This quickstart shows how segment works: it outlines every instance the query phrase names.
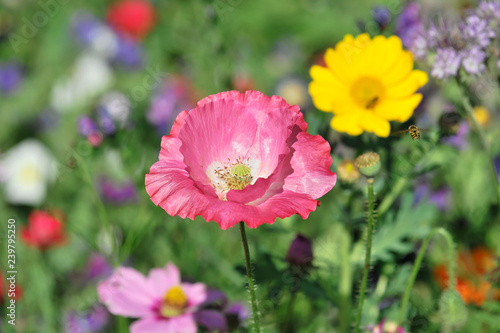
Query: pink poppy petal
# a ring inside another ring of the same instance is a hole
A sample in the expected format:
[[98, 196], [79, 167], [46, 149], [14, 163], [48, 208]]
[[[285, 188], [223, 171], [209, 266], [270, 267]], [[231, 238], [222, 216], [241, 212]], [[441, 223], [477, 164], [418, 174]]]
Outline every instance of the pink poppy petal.
[[145, 317], [155, 315], [152, 309], [157, 298], [157, 295], [144, 276], [135, 270], [130, 268], [121, 267], [116, 269], [112, 276], [100, 283], [97, 289], [99, 296], [101, 302], [106, 305], [110, 312], [116, 315], [131, 317]]
[[234, 100], [219, 99], [211, 103], [204, 104], [203, 107], [191, 110], [184, 126], [180, 129], [178, 137], [183, 143], [180, 149], [186, 164], [189, 168], [191, 177], [196, 181], [206, 185], [211, 184], [206, 172], [207, 168], [214, 162], [226, 163], [229, 159], [232, 163], [238, 158], [245, 158], [255, 141], [257, 130], [257, 123], [253, 114], [247, 111], [244, 105]]
[[285, 179], [284, 189], [297, 193], [307, 193], [312, 199], [316, 199], [322, 196], [332, 189], [336, 182], [336, 174], [330, 171], [330, 167], [332, 163], [332, 158], [330, 154], [330, 145], [320, 136], [313, 136], [305, 132], [301, 132], [298, 136], [298, 141], [292, 146], [295, 150], [291, 163], [294, 172]]
[[130, 326], [130, 333], [197, 333], [197, 327], [196, 323], [193, 318], [190, 314], [180, 316], [166, 319], [167, 318], [149, 318], [138, 320]]
[[184, 283], [181, 285], [182, 289], [186, 295], [188, 300], [188, 306], [191, 307], [195, 307], [203, 303], [207, 298], [207, 293], [206, 286], [202, 283], [196, 283], [192, 284], [188, 283]]
[[162, 296], [169, 290], [173, 287], [181, 284], [181, 280], [180, 273], [178, 269], [175, 265], [171, 264], [167, 264], [166, 268], [156, 268], [151, 270], [148, 276], [148, 282], [159, 296]]
[[177, 137], [180, 129], [185, 123], [185, 121], [188, 115], [188, 111], [181, 111], [177, 116], [170, 132], [170, 136]]

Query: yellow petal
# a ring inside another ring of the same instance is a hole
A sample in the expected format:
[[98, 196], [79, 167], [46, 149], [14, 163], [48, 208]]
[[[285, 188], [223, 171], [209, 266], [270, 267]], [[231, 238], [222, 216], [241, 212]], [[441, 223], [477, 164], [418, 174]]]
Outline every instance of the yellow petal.
[[340, 53], [332, 49], [328, 49], [325, 53], [325, 61], [329, 69], [333, 72], [335, 76], [340, 82], [349, 84], [353, 79], [356, 74], [352, 70], [350, 66], [351, 58], [352, 54], [347, 52], [347, 50], [351, 50], [351, 46], [346, 47], [341, 49], [346, 51], [346, 53]]
[[333, 129], [340, 132], [344, 132], [348, 134], [353, 136], [362, 134], [363, 130], [358, 124], [359, 112], [354, 111], [348, 114], [334, 116], [332, 119], [330, 124]]
[[377, 36], [374, 40], [373, 50], [372, 61], [373, 68], [376, 73], [380, 75], [385, 74], [395, 66], [401, 55], [403, 51], [402, 46], [401, 40], [397, 36], [393, 36], [386, 38], [381, 36]]
[[381, 79], [384, 84], [388, 86], [393, 85], [401, 81], [407, 77], [411, 72], [414, 66], [413, 57], [411, 53], [407, 51], [403, 51], [395, 64], [385, 75], [381, 76]]
[[396, 99], [408, 97], [414, 93], [420, 88], [427, 83], [428, 77], [426, 73], [422, 71], [418, 70], [413, 70], [407, 78], [397, 84], [386, 89], [386, 98], [392, 99]]
[[376, 116], [373, 112], [367, 111], [363, 111], [360, 115], [359, 122], [362, 128], [366, 131], [375, 133], [378, 137], [388, 137], [390, 133], [390, 125], [389, 121]]
[[381, 118], [388, 120], [392, 120], [396, 121], [403, 122], [407, 121], [412, 115], [414, 110], [418, 105], [422, 98], [422, 94], [415, 94], [407, 98], [394, 100], [395, 99], [385, 99], [379, 104], [375, 108], [375, 115]]

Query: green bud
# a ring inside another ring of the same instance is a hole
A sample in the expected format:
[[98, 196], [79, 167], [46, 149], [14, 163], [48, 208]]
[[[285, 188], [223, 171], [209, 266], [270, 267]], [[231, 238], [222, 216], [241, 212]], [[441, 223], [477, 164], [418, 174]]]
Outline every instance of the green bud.
[[467, 315], [468, 315], [466, 306], [461, 297], [455, 290], [451, 290], [447, 289], [449, 290], [444, 291], [440, 299], [439, 304], [439, 315], [443, 326], [451, 330], [459, 329], [464, 326], [467, 321]]
[[373, 152], [369, 152], [361, 155], [357, 157], [355, 161], [355, 165], [364, 176], [368, 177], [372, 177], [376, 175], [379, 171], [381, 167], [380, 157], [377, 153]]

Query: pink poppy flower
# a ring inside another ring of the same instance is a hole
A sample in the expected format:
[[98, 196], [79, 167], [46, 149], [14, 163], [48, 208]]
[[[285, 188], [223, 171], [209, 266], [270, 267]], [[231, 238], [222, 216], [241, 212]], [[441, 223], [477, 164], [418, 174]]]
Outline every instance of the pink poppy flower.
[[181, 283], [179, 269], [174, 264], [169, 264], [164, 268], [151, 269], [148, 278], [132, 268], [119, 267], [112, 276], [98, 285], [98, 292], [101, 302], [106, 305], [110, 313], [121, 316], [140, 318], [130, 326], [130, 333], [197, 333], [197, 327], [194, 317], [194, 311], [206, 300], [206, 286], [201, 283]]
[[155, 204], [161, 206], [168, 214], [193, 219], [200, 215], [207, 221], [216, 221], [222, 229], [230, 228], [242, 220], [252, 229], [264, 223], [272, 224], [277, 217], [284, 218], [298, 213], [304, 219], [320, 204], [317, 199], [329, 191], [336, 184], [336, 174], [330, 171], [332, 161], [329, 144], [321, 137], [306, 133], [307, 125], [298, 106], [291, 106], [279, 96], [267, 96], [257, 91], [244, 92], [230, 91], [209, 96], [199, 101], [193, 110], [181, 112], [177, 117], [169, 135], [163, 137], [158, 161], [151, 168], [145, 179], [146, 190]]

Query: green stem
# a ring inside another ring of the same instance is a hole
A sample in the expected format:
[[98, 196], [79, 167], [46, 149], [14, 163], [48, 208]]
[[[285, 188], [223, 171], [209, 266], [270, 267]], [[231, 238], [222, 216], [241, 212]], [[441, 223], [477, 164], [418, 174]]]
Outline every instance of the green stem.
[[378, 216], [382, 216], [390, 207], [395, 200], [408, 184], [409, 182], [409, 178], [404, 177], [400, 177], [394, 186], [392, 186], [391, 190], [384, 198], [378, 207], [377, 212], [378, 210]]
[[340, 324], [340, 332], [345, 333], [349, 332], [349, 328], [351, 317], [351, 291], [352, 281], [351, 268], [349, 260], [350, 236], [343, 228], [343, 235], [341, 244], [340, 248], [341, 262], [341, 268], [339, 285], [338, 287], [340, 299], [340, 314], [339, 318]]
[[469, 99], [460, 84], [458, 82], [458, 86], [461, 92], [462, 100], [463, 105], [467, 116], [472, 123], [475, 131], [478, 135], [482, 147], [487, 156], [488, 160], [488, 169], [492, 184], [496, 187], [496, 192], [498, 204], [500, 205], [500, 187], [499, 180], [497, 176], [494, 164], [489, 147], [488, 143], [485, 137], [481, 127], [476, 120], [474, 116], [474, 111]]
[[112, 265], [116, 268], [119, 264], [119, 259], [116, 253], [116, 247], [113, 228], [109, 220], [103, 203], [94, 185], [89, 171], [84, 161], [77, 153], [73, 151], [73, 155], [76, 160], [81, 171], [82, 176], [84, 180], [87, 184], [90, 190], [94, 201], [97, 207], [97, 211], [99, 218], [103, 224], [106, 230], [111, 238], [111, 252], [110, 257]]
[[354, 332], [356, 333], [359, 331], [359, 327], [361, 320], [362, 313], [365, 294], [367, 285], [369, 269], [370, 269], [371, 255], [372, 237], [375, 218], [374, 213], [374, 191], [373, 186], [374, 178], [367, 178], [368, 192], [368, 221], [367, 234], [366, 251], [364, 268], [362, 280], [361, 282], [359, 299], [357, 313], [355, 323]]
[[245, 256], [245, 260], [248, 282], [248, 286], [251, 300], [252, 308], [253, 319], [254, 333], [260, 333], [259, 318], [259, 314], [257, 305], [257, 301], [255, 293], [255, 289], [253, 275], [251, 265], [250, 254], [245, 229], [245, 225], [244, 221], [239, 223], [241, 237]]
[[429, 243], [432, 237], [437, 234], [441, 234], [445, 239], [447, 243], [448, 249], [448, 268], [449, 284], [448, 288], [455, 291], [455, 259], [455, 252], [454, 243], [452, 238], [448, 231], [442, 228], [436, 228], [425, 238], [421, 246], [411, 273], [410, 278], [405, 291], [402, 301], [398, 317], [397, 323], [399, 326], [402, 322], [405, 315], [407, 305], [409, 301], [410, 295], [412, 289], [425, 254]]
[[287, 331], [288, 325], [291, 320], [292, 315], [293, 311], [293, 306], [295, 302], [297, 296], [297, 292], [298, 291], [294, 290], [292, 292], [291, 298], [288, 304], [287, 309], [285, 320], [282, 333], [286, 333]]

